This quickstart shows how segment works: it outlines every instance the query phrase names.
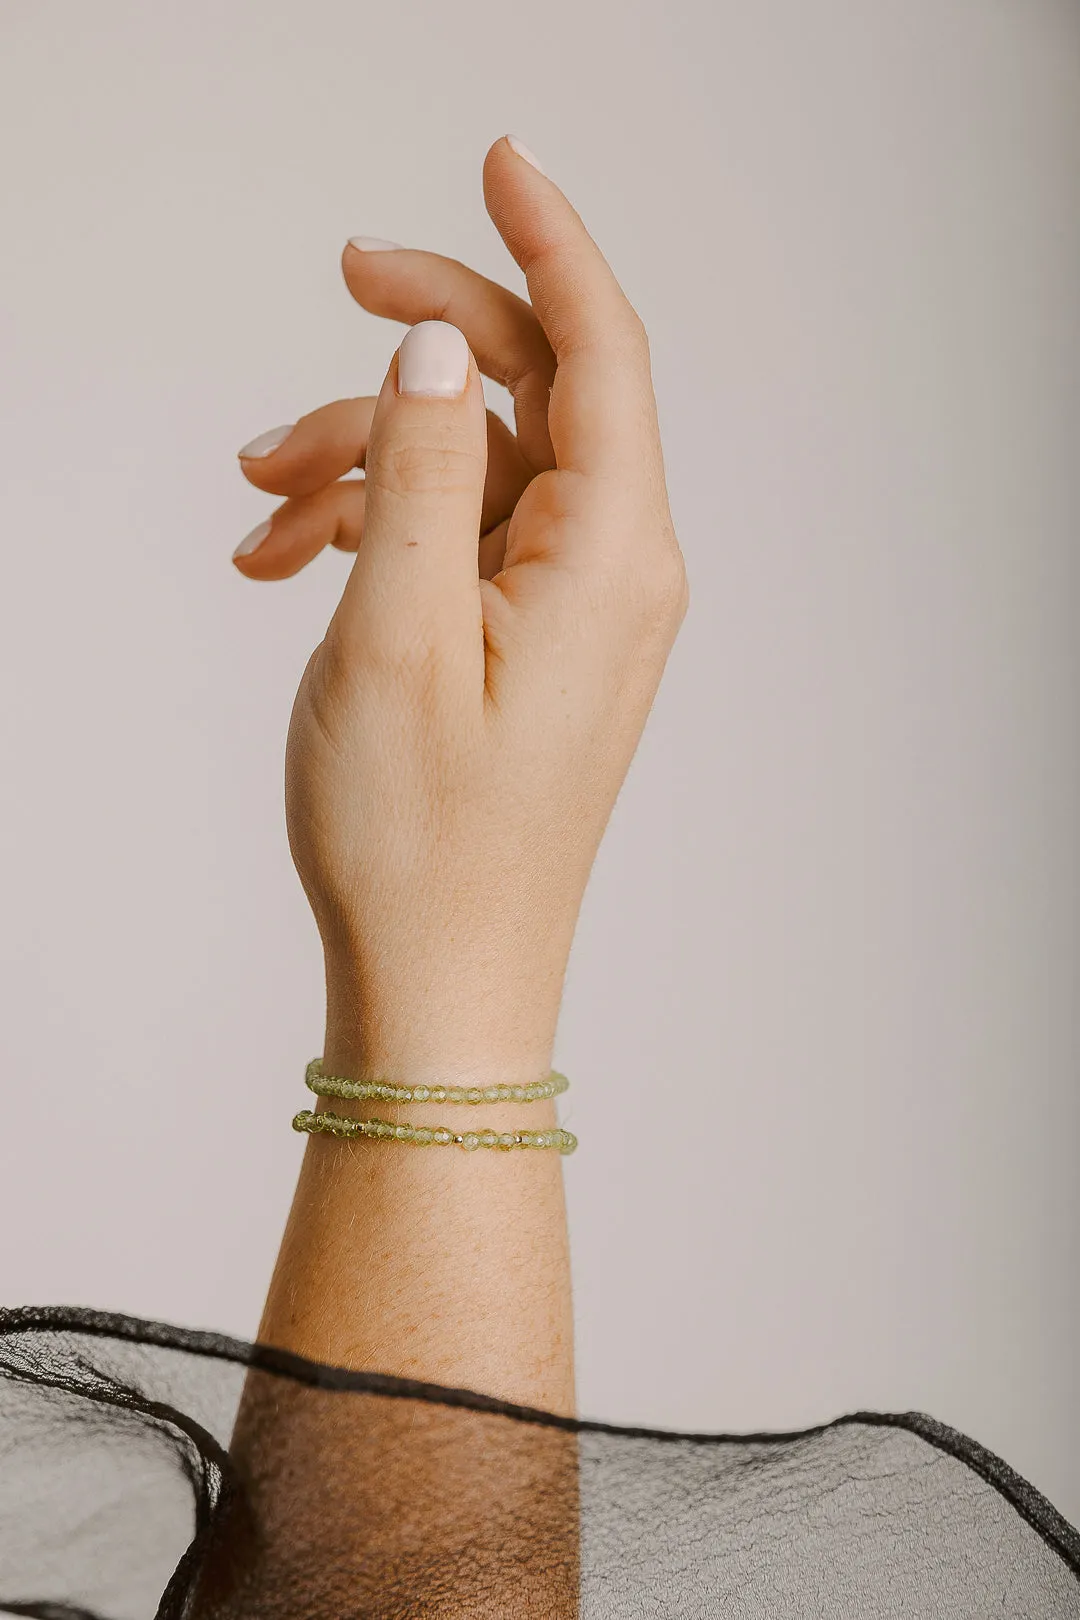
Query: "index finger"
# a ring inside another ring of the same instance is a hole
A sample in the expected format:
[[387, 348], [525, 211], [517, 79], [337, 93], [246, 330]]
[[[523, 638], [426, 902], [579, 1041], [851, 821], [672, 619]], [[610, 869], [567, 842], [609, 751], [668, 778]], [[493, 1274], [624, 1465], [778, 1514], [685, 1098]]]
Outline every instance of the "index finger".
[[647, 337], [641, 321], [600, 250], [570, 202], [522, 145], [507, 135], [491, 147], [484, 164], [484, 198], [495, 226], [525, 275], [533, 307], [555, 355], [557, 367], [549, 409], [549, 428], [558, 467], [593, 475], [625, 476], [660, 453]]

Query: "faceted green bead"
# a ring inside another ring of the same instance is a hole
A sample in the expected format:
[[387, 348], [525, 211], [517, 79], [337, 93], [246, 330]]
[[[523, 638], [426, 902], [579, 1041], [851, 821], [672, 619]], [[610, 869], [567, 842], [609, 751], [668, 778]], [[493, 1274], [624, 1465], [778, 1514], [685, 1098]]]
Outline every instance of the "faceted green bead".
[[[460, 1133], [446, 1126], [395, 1123], [376, 1119], [352, 1120], [324, 1107], [318, 1111], [304, 1110], [295, 1115], [292, 1122], [294, 1130], [346, 1139], [369, 1137], [419, 1144], [460, 1145], [473, 1152], [478, 1148], [506, 1150], [521, 1147], [573, 1152], [578, 1144], [574, 1134], [560, 1129], [542, 1132], [495, 1132], [490, 1129]], [[323, 1074], [320, 1059], [315, 1059], [305, 1067], [305, 1083], [320, 1099], [339, 1097], [352, 1099], [373, 1098], [396, 1102], [425, 1101], [478, 1104], [511, 1101], [529, 1102], [559, 1095], [569, 1087], [566, 1077], [552, 1070], [546, 1078], [523, 1085], [490, 1085], [483, 1088], [423, 1085], [410, 1087], [381, 1080], [355, 1081]]]

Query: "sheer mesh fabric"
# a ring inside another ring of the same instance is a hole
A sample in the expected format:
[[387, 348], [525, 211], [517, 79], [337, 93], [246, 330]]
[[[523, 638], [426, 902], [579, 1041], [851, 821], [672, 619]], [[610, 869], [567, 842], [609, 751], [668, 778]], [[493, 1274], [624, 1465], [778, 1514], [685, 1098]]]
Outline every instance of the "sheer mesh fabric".
[[861, 1413], [792, 1435], [683, 1435], [571, 1422], [474, 1395], [337, 1369], [230, 1339], [86, 1311], [51, 1309], [0, 1312], [0, 1610], [52, 1619], [147, 1620], [152, 1617], [344, 1620], [354, 1616], [546, 1620], [723, 1616], [728, 1620], [1014, 1617], [1018, 1620], [1080, 1620], [1080, 1536], [1039, 1493], [979, 1444], [923, 1415]]

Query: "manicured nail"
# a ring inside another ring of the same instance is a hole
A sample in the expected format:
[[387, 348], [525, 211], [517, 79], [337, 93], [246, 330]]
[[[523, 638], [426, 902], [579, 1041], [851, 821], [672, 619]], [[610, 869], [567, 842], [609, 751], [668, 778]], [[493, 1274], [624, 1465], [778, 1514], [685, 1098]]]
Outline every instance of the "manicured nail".
[[510, 147], [517, 155], [546, 176], [546, 172], [533, 152], [513, 135], [507, 135], [505, 139]]
[[294, 424], [288, 424], [263, 433], [242, 447], [238, 453], [239, 457], [245, 459], [256, 459], [266, 457], [281, 446], [293, 431]]
[[403, 245], [389, 240], [361, 236], [349, 238], [349, 245], [361, 252], [399, 251]]
[[450, 397], [461, 394], [466, 386], [469, 364], [469, 349], [465, 337], [457, 327], [442, 321], [430, 320], [418, 323], [407, 332], [398, 350], [398, 389], [401, 394]]
[[266, 520], [254, 528], [240, 543], [233, 552], [233, 559], [247, 556], [254, 552], [269, 534], [272, 526], [272, 520]]

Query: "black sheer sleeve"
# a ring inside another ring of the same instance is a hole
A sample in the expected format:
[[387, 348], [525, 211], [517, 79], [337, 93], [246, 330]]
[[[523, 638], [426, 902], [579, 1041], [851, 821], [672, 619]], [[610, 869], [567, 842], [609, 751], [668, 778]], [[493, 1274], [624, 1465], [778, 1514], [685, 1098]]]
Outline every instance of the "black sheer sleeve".
[[108, 1620], [214, 1616], [338, 1620], [353, 1616], [538, 1617], [819, 1620], [825, 1617], [1080, 1620], [1080, 1536], [1034, 1488], [978, 1443], [922, 1414], [855, 1413], [795, 1434], [689, 1435], [574, 1422], [467, 1393], [338, 1369], [232, 1339], [88, 1311], [56, 1308], [0, 1311], [0, 1608], [11, 1614]]

